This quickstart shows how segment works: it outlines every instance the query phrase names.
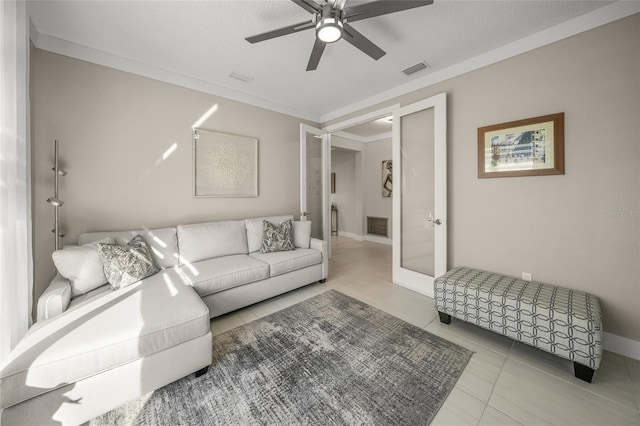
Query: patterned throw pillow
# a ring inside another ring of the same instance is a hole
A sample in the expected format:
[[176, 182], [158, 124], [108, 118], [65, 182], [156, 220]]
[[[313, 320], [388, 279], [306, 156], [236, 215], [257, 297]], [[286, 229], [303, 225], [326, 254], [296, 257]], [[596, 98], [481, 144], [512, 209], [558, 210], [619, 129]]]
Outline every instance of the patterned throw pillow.
[[98, 252], [103, 263], [105, 275], [113, 290], [120, 289], [139, 281], [146, 277], [154, 274], [159, 271], [155, 265], [149, 248], [141, 235], [137, 235], [124, 246], [113, 244], [106, 244], [102, 243], [98, 244]]
[[292, 230], [293, 227], [292, 220], [283, 221], [280, 226], [275, 225], [267, 221], [263, 221], [263, 235], [261, 251], [263, 253], [286, 251], [293, 250], [295, 249]]

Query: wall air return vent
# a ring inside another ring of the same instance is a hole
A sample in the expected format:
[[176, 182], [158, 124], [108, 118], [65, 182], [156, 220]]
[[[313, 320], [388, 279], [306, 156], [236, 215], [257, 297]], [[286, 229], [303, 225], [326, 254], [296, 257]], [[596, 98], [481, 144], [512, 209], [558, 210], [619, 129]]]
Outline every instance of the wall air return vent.
[[410, 75], [422, 70], [429, 68], [431, 68], [429, 64], [423, 61], [414, 65], [403, 70], [402, 72], [406, 74], [406, 75]]
[[247, 83], [251, 82], [254, 78], [254, 77], [238, 73], [239, 72], [231, 71], [228, 76], [234, 79]]
[[376, 235], [386, 237], [388, 237], [388, 218], [382, 217], [373, 217], [367, 216], [367, 233], [371, 235]]

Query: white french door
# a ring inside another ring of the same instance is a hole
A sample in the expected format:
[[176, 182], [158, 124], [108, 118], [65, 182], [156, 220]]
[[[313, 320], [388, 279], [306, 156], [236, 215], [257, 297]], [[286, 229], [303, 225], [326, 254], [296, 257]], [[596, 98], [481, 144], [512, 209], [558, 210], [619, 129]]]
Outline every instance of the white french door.
[[396, 109], [393, 114], [392, 147], [393, 171], [393, 283], [426, 295], [433, 297], [433, 280], [447, 271], [447, 231], [446, 166], [446, 92], [418, 102]]
[[330, 159], [330, 135], [325, 131], [300, 123], [300, 209], [302, 221], [310, 220], [312, 224], [312, 237], [330, 242], [330, 203], [329, 199]]

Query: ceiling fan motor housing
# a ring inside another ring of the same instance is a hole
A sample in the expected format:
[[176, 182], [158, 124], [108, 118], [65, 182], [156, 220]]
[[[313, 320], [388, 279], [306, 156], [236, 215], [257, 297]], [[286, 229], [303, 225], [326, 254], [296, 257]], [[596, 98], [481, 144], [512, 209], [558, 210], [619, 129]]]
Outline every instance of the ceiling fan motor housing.
[[328, 2], [322, 9], [318, 17], [316, 25], [316, 36], [322, 41], [326, 43], [332, 43], [338, 41], [342, 36], [343, 29], [342, 14], [342, 10], [336, 8], [332, 8]]

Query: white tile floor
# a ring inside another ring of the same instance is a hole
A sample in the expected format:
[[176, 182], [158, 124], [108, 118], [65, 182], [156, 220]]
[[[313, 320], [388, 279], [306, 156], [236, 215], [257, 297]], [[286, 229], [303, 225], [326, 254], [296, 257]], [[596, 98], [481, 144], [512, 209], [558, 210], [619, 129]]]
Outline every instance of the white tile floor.
[[329, 278], [325, 284], [317, 283], [212, 320], [210, 324], [215, 335], [289, 306], [330, 289], [335, 289], [467, 348], [474, 352], [470, 362], [434, 420], [433, 425], [640, 425], [640, 361], [632, 360], [606, 351], [601, 365], [594, 378], [594, 383], [588, 384], [573, 377], [572, 363], [472, 325], [453, 319], [449, 326], [439, 323], [432, 299], [391, 284], [391, 246], [357, 241], [343, 237], [333, 237], [333, 249]]

